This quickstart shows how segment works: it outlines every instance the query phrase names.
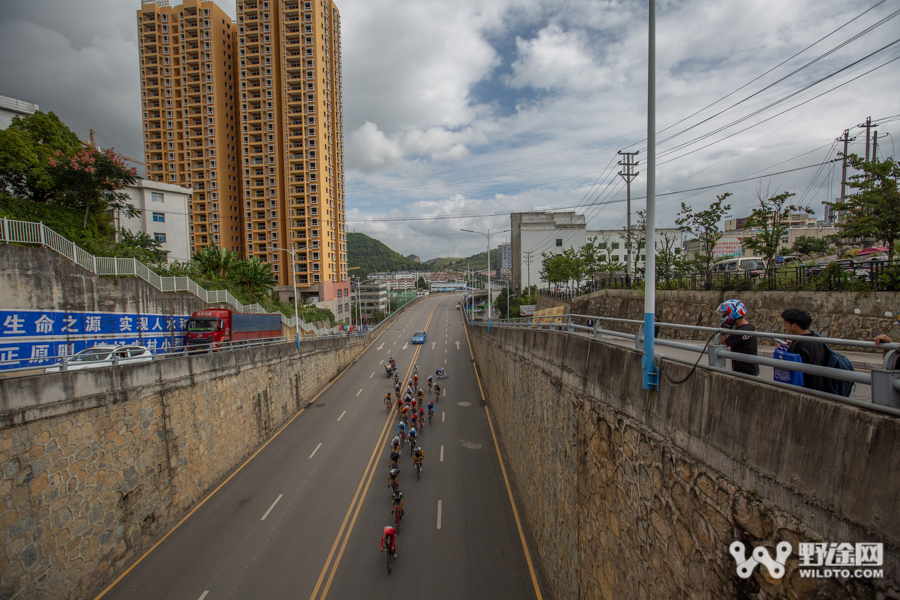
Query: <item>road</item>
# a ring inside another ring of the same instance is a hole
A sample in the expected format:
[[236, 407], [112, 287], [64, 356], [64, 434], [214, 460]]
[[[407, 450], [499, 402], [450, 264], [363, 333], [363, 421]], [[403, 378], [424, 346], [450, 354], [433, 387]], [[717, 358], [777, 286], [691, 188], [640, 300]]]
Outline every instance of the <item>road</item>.
[[[111, 599], [253, 599], [396, 598], [410, 595], [437, 600], [466, 598], [521, 599], [538, 597], [536, 578], [530, 565], [476, 378], [460, 313], [454, 309], [462, 294], [420, 300], [377, 336], [364, 353], [303, 411], [154, 548], [100, 596]], [[413, 362], [419, 365], [421, 379], [443, 366], [452, 377], [442, 382], [445, 393], [436, 406], [434, 422], [425, 426], [419, 441], [426, 454], [421, 479], [417, 480], [407, 446], [400, 461], [400, 488], [405, 498], [405, 513], [397, 540], [398, 555], [390, 576], [379, 546], [383, 527], [393, 523], [387, 482], [389, 440], [396, 430], [397, 416], [388, 416], [382, 397], [393, 387], [382, 366], [393, 356], [401, 373], [411, 375]], [[427, 344], [412, 346], [412, 333], [426, 329]]]

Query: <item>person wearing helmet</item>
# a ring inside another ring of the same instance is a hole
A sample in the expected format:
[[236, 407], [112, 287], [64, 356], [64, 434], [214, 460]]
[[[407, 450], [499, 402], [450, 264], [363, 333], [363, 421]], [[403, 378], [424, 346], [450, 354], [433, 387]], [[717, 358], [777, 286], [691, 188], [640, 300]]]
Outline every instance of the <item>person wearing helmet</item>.
[[418, 410], [419, 420], [420, 423], [424, 423], [425, 415], [425, 408], [420, 405]]
[[[383, 553], [386, 549], [393, 554], [394, 558], [397, 556], [395, 543], [395, 539], [397, 532], [395, 528], [391, 526], [384, 527], [383, 536], [381, 542], [381, 550]], [[387, 548], [384, 541], [387, 540]]]
[[408, 437], [410, 445], [411, 446], [416, 446], [417, 434], [418, 436], [417, 431], [415, 427], [413, 427], [409, 430]]
[[395, 490], [392, 495], [392, 508], [391, 513], [393, 514], [395, 510], [399, 510], [401, 516], [404, 515], [404, 509], [403, 494], [399, 490]]
[[392, 468], [389, 472], [388, 483], [388, 487], [394, 487], [399, 485], [399, 468]]
[[414, 461], [416, 465], [418, 465], [420, 472], [423, 468], [424, 452], [420, 446], [417, 446], [414, 452]]
[[397, 437], [401, 440], [405, 439], [407, 426], [405, 421], [400, 421], [398, 425], [398, 433]]
[[400, 454], [398, 450], [392, 450], [390, 455], [390, 459], [389, 466], [391, 469], [398, 468]]
[[391, 443], [392, 451], [399, 451], [399, 449], [401, 441], [399, 435], [393, 438]]
[[[747, 312], [746, 306], [738, 300], [732, 299], [721, 303], [717, 309], [722, 328], [744, 332], [757, 330], [745, 317]], [[735, 333], [726, 337], [722, 342], [733, 352], [757, 356], [758, 352], [758, 337], [741, 333]], [[759, 376], [759, 364], [732, 360], [732, 371], [755, 376]]]

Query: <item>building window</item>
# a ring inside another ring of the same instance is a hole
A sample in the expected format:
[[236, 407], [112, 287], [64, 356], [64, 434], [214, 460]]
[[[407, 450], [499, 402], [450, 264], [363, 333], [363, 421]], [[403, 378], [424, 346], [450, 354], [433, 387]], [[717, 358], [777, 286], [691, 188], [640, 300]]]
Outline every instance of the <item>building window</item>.
[[617, 262], [619, 261], [619, 255], [612, 255], [611, 257], [612, 261]]
[[563, 240], [561, 239], [556, 239], [556, 246], [558, 247], [562, 247], [563, 243]]
[[153, 212], [152, 215], [152, 221], [154, 222], [165, 223], [165, 214], [163, 213], [157, 212]]
[[159, 203], [163, 203], [164, 202], [163, 195], [162, 193], [152, 192], [151, 193], [151, 202]]
[[613, 242], [612, 245], [612, 249], [619, 249], [620, 245], [618, 242]]
[[154, 233], [153, 235], [156, 242], [162, 243], [166, 243], [166, 234], [164, 233]]

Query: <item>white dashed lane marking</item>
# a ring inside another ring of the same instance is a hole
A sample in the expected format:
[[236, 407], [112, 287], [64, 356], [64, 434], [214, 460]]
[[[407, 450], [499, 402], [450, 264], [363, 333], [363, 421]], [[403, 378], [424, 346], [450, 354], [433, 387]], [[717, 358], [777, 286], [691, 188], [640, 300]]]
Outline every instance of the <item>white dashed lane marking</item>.
[[319, 443], [316, 447], [312, 453], [309, 457], [310, 460], [321, 446], [322, 444], [322, 443]]
[[[279, 495], [261, 518], [261, 520], [265, 520], [266, 518], [274, 508], [275, 506], [280, 500], [283, 496], [283, 494], [279, 494]], [[202, 600], [203, 596], [201, 596], [201, 600]], [[204, 596], [206, 595], [204, 592]]]

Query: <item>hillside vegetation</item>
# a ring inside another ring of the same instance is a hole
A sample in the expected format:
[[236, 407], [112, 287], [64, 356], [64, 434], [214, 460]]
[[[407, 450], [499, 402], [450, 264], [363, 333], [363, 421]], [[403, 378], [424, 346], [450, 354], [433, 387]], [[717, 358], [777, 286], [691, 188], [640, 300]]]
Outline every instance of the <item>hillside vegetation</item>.
[[347, 256], [348, 268], [359, 267], [348, 272], [351, 278], [359, 277], [364, 278], [370, 273], [375, 272], [406, 271], [428, 271], [432, 269], [424, 264], [417, 263], [396, 252], [378, 240], [361, 233], [347, 233]]

